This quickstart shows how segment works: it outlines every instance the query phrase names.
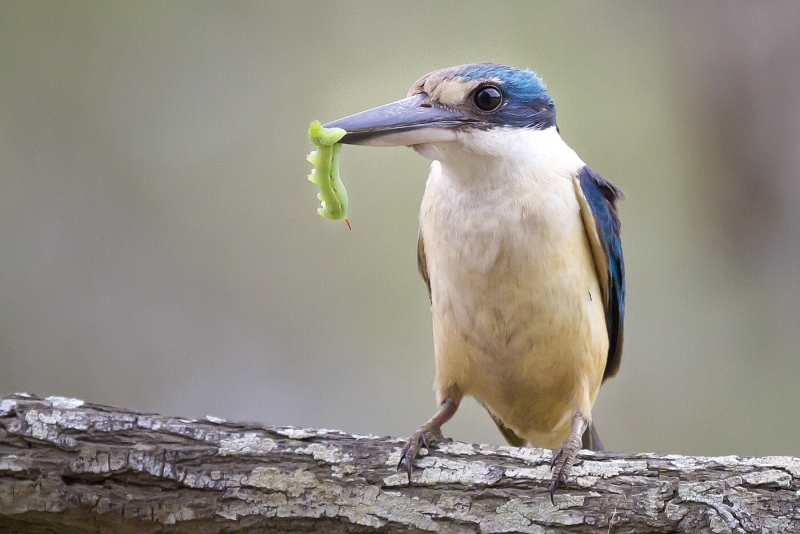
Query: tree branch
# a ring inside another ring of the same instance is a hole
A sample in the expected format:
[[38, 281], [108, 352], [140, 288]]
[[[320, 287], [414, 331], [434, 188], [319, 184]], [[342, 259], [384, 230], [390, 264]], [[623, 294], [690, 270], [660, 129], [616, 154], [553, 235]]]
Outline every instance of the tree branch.
[[569, 489], [558, 491], [553, 507], [547, 494], [551, 450], [446, 443], [417, 461], [412, 484], [395, 469], [402, 440], [372, 436], [354, 436], [335, 431], [272, 427], [246, 423], [232, 423], [214, 418], [193, 420], [139, 413], [55, 397], [42, 400], [28, 395], [0, 396], [0, 532], [175, 532], [548, 532], [800, 532], [800, 458], [693, 457], [582, 452], [573, 470]]

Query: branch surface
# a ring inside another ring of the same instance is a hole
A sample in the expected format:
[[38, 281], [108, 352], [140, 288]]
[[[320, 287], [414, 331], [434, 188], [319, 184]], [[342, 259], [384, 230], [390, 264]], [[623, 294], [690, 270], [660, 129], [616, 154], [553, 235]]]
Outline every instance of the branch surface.
[[800, 532], [800, 458], [788, 457], [698, 457], [582, 452], [570, 478], [570, 489], [557, 492], [554, 507], [548, 497], [551, 450], [451, 443], [442, 444], [417, 462], [411, 485], [395, 468], [403, 439], [350, 435], [342, 432], [229, 422], [213, 417], [197, 420], [133, 412], [61, 397], [38, 398], [24, 394], [0, 397], [0, 532], [118, 533], [333, 532], [545, 533], [750, 532]]

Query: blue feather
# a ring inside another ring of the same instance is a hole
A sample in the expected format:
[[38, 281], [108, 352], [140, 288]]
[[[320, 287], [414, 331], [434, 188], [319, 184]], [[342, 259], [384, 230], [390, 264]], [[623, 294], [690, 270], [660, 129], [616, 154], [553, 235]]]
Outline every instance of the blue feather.
[[587, 167], [583, 167], [578, 177], [581, 189], [592, 211], [599, 235], [605, 252], [609, 276], [608, 284], [609, 292], [606, 313], [606, 319], [609, 338], [609, 353], [603, 379], [615, 375], [620, 365], [622, 348], [625, 299], [625, 282], [624, 261], [621, 247], [620, 232], [620, 225], [615, 202], [624, 196], [622, 191]]
[[486, 119], [498, 126], [532, 127], [542, 129], [554, 126], [556, 122], [555, 104], [547, 92], [544, 82], [535, 72], [528, 70], [521, 70], [506, 66], [488, 63], [473, 64], [465, 65], [454, 75], [461, 78], [469, 80], [482, 79], [495, 79], [500, 81], [499, 88], [506, 95], [506, 102], [503, 108], [497, 113]]

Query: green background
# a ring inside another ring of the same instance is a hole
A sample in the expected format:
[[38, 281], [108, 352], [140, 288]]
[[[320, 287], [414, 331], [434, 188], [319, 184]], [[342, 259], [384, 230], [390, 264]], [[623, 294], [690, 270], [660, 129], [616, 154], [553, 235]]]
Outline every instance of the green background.
[[[489, 60], [535, 70], [544, 78], [557, 105], [562, 136], [590, 166], [628, 193], [621, 207], [628, 286], [625, 345], [620, 374], [602, 388], [594, 413], [603, 442], [612, 450], [754, 455], [799, 454], [800, 236], [800, 3], [489, 2], [5, 2], [0, 5], [0, 392], [27, 391], [185, 416], [215, 416], [406, 437], [434, 412], [432, 341], [427, 293], [416, 271], [417, 214], [429, 163], [408, 149], [344, 147], [342, 161], [353, 229], [317, 216], [316, 186], [306, 181], [307, 125], [312, 119], [331, 120], [403, 97], [417, 77], [443, 66]], [[482, 408], [469, 400], [444, 432], [460, 441], [503, 442]]]

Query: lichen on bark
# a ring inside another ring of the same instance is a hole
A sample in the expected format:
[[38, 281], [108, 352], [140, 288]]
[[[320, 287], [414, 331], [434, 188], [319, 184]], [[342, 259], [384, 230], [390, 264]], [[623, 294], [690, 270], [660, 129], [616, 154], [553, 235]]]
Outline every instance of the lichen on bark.
[[266, 426], [229, 422], [213, 417], [195, 420], [133, 412], [61, 397], [38, 398], [22, 394], [0, 397], [0, 531], [39, 532], [443, 532], [800, 532], [800, 459], [791, 457], [687, 457], [675, 455], [595, 453], [582, 450], [566, 491], [560, 491], [551, 505], [548, 494], [550, 450], [444, 443], [418, 460], [411, 483], [395, 467], [403, 440], [373, 436], [353, 436], [338, 431]]

